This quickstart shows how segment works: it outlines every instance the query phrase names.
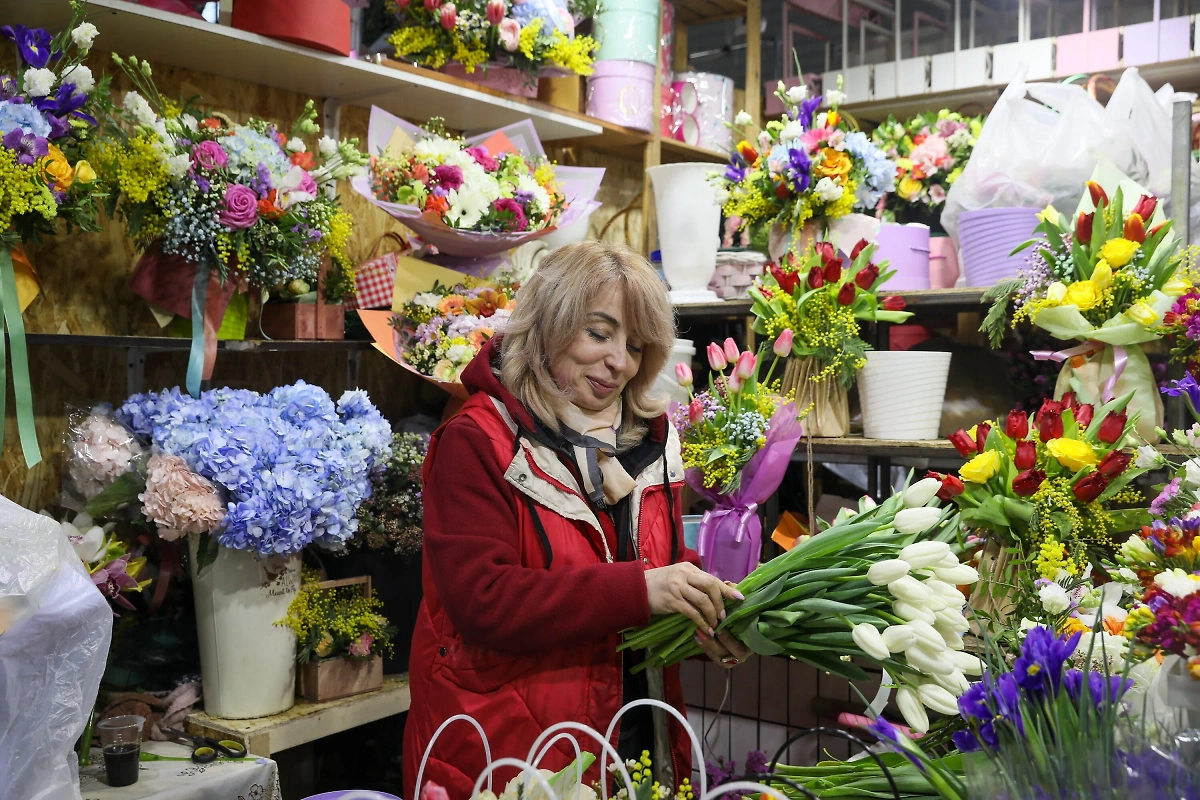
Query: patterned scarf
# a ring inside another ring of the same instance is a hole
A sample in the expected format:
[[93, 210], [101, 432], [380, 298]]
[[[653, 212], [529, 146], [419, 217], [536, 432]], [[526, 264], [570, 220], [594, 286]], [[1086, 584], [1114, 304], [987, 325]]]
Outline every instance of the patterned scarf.
[[562, 435], [572, 448], [589, 500], [596, 505], [614, 505], [636, 489], [636, 482], [621, 465], [617, 457], [617, 433], [622, 417], [623, 403], [619, 400], [601, 412], [587, 411], [569, 403], [558, 411]]

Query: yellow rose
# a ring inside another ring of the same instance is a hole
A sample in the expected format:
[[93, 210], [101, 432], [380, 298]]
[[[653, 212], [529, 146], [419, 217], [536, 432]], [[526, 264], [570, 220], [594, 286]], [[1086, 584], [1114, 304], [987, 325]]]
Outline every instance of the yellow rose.
[[827, 147], [821, 150], [821, 159], [813, 168], [813, 174], [818, 179], [822, 177], [838, 178], [845, 179], [851, 171], [853, 164], [851, 158], [844, 152]]
[[1116, 238], [1105, 242], [1100, 251], [1100, 256], [1109, 263], [1111, 267], [1118, 269], [1130, 263], [1135, 253], [1140, 248], [1140, 243], [1122, 238]]
[[1191, 282], [1185, 279], [1173, 278], [1165, 283], [1161, 290], [1165, 295], [1172, 297], [1178, 297], [1187, 293], [1192, 287]]
[[1144, 326], [1150, 326], [1156, 324], [1159, 320], [1158, 315], [1152, 307], [1144, 300], [1139, 300], [1132, 305], [1126, 312], [1126, 316], [1133, 321]]
[[911, 201], [918, 197], [924, 190], [923, 184], [920, 181], [910, 177], [906, 177], [901, 179], [897, 187], [897, 193], [904, 201]]
[[1053, 305], [1058, 305], [1062, 304], [1067, 293], [1067, 289], [1066, 285], [1059, 281], [1055, 281], [1047, 288], [1047, 301]]
[[1112, 283], [1112, 270], [1107, 261], [1101, 259], [1094, 268], [1090, 280], [1099, 290], [1103, 290], [1109, 287]]
[[75, 178], [74, 171], [59, 147], [53, 144], [49, 144], [48, 153], [40, 162], [44, 180], [48, 183], [53, 183], [56, 191], [64, 191], [70, 187]]
[[1082, 280], [1068, 286], [1063, 301], [1063, 305], [1076, 305], [1080, 311], [1086, 311], [1096, 306], [1100, 300], [1100, 292], [1094, 283], [1089, 280]]
[[1001, 460], [999, 454], [992, 449], [977, 455], [960, 468], [959, 474], [964, 481], [982, 484], [998, 473], [1001, 466]]
[[74, 166], [75, 179], [82, 184], [88, 184], [93, 182], [97, 179], [97, 175], [94, 169], [87, 160], [81, 160]]
[[1098, 463], [1098, 459], [1092, 447], [1085, 442], [1075, 439], [1060, 438], [1050, 440], [1045, 446], [1052, 457], [1062, 465], [1073, 470], [1079, 470], [1087, 466], [1093, 466]]
[[1058, 225], [1060, 221], [1060, 215], [1056, 208], [1052, 205], [1047, 205], [1043, 210], [1036, 215], [1037, 219], [1044, 222], [1048, 222], [1052, 224]]

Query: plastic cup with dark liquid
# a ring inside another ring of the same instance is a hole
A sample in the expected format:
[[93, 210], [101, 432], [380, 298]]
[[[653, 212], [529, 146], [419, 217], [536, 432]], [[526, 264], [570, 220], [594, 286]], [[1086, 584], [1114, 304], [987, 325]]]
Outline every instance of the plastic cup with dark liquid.
[[104, 719], [95, 725], [100, 736], [109, 787], [121, 787], [131, 785], [137, 782], [140, 762], [140, 746], [145, 718], [134, 715], [125, 715]]

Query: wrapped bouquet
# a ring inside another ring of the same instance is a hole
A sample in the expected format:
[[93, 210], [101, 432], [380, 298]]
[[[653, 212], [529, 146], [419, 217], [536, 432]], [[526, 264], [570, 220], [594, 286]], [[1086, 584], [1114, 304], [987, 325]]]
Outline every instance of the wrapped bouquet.
[[418, 556], [422, 549], [423, 528], [422, 467], [427, 453], [430, 436], [424, 434], [403, 432], [394, 434], [391, 447], [392, 454], [381, 474], [371, 474], [372, 494], [360, 506], [358, 511], [359, 535], [350, 541], [352, 547], [376, 551], [389, 551], [406, 558]]
[[1055, 391], [1056, 399], [1072, 391], [1083, 401], [1098, 404], [1132, 391], [1130, 412], [1140, 412], [1139, 435], [1148, 442], [1158, 441], [1156, 431], [1163, 422], [1163, 407], [1142, 345], [1163, 336], [1163, 324], [1176, 299], [1190, 290], [1190, 285], [1176, 277], [1178, 240], [1154, 196], [1143, 193], [1133, 181], [1112, 180], [1112, 197], [1098, 182], [1089, 182], [1076, 217], [1069, 220], [1051, 206], [1042, 211], [1036, 232], [1042, 236], [1024, 245], [1033, 248], [1027, 267], [1017, 278], [998, 284], [984, 297], [995, 301], [981, 329], [988, 333], [994, 347], [999, 345], [1010, 300], [1016, 307], [1012, 324], [1026, 320], [1060, 339], [1082, 341], [1080, 345], [1054, 352], [1034, 352], [1035, 357], [1064, 363]]
[[[784, 477], [792, 453], [801, 435], [800, 419], [791, 397], [779, 395], [778, 382], [770, 383], [775, 361], [760, 382], [759, 374], [765, 349], [757, 355], [748, 351], [740, 352], [734, 340], [727, 338], [724, 347], [710, 343], [707, 354], [713, 371], [708, 389], [694, 394], [690, 368], [681, 362], [676, 369], [677, 380], [689, 391], [690, 402], [672, 409], [672, 420], [680, 437], [686, 482], [699, 494], [716, 506], [705, 513], [700, 525], [698, 548], [705, 570], [727, 581], [740, 581], [757, 566], [761, 552], [761, 524], [755, 510], [773, 494]], [[785, 329], [773, 345], [776, 354], [790, 350], [792, 333]]]
[[896, 165], [895, 191], [886, 196], [883, 217], [900, 223], [921, 222], [940, 229], [939, 217], [948, 192], [966, 165], [983, 125], [983, 117], [964, 117], [958, 113], [943, 109], [937, 112], [926, 112], [902, 123], [891, 117], [872, 132], [872, 139]]

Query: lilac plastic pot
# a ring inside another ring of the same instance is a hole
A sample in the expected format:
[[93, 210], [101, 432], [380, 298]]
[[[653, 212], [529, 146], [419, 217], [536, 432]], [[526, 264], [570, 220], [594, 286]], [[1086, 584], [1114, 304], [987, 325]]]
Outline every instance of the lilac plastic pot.
[[876, 239], [877, 248], [875, 258], [876, 263], [887, 259], [889, 268], [896, 273], [884, 284], [887, 291], [930, 289], [930, 232], [928, 226], [919, 224], [903, 225], [886, 223], [881, 226]]
[[1011, 255], [1013, 249], [1034, 236], [1033, 230], [1037, 225], [1037, 209], [1006, 207], [962, 212], [958, 219], [958, 229], [966, 286], [986, 287], [1016, 275], [1018, 269], [1024, 265], [1026, 256], [1024, 252]]
[[630, 60], [596, 61], [593, 66], [594, 74], [588, 78], [587, 95], [587, 114], [593, 117], [616, 124], [648, 132], [653, 131], [653, 91], [655, 68], [653, 64]]

